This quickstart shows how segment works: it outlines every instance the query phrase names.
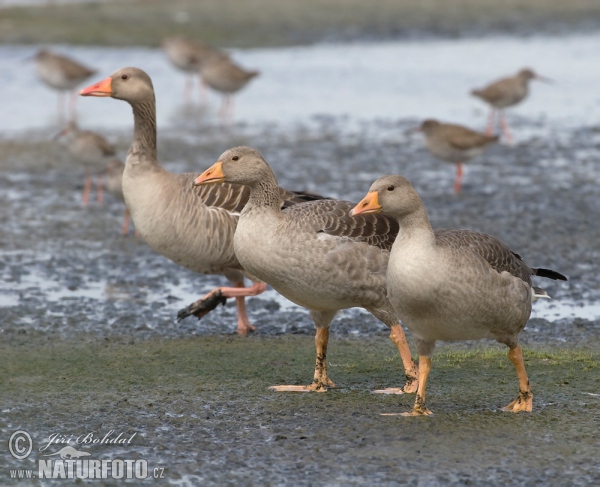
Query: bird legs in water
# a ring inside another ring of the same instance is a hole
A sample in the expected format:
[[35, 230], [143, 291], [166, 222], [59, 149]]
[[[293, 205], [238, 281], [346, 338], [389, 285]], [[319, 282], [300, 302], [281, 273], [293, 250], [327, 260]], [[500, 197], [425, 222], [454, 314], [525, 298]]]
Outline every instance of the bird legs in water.
[[[513, 141], [512, 136], [505, 119], [504, 110], [500, 109], [498, 112], [498, 118], [500, 127], [505, 138], [508, 144], [512, 145]], [[485, 133], [487, 135], [493, 135], [494, 130], [495, 126], [495, 116], [496, 110], [491, 106]]]
[[246, 288], [243, 282], [236, 282], [233, 287], [219, 287], [214, 289], [198, 300], [187, 307], [179, 311], [177, 316], [178, 322], [189, 316], [193, 315], [200, 319], [214, 309], [220, 304], [225, 304], [227, 298], [236, 298], [238, 317], [238, 323], [237, 332], [241, 335], [245, 335], [256, 329], [250, 323], [247, 315], [244, 298], [250, 296], [255, 296], [264, 292], [266, 288], [266, 284], [262, 282], [254, 283], [251, 287]]
[[[84, 207], [88, 205], [89, 201], [89, 197], [91, 192], [92, 186], [92, 177], [90, 173], [89, 169], [85, 168], [85, 178], [84, 189], [82, 197], [82, 204]], [[102, 178], [99, 178], [96, 183], [97, 195], [97, 199], [98, 203], [103, 203], [103, 185]]]
[[374, 393], [385, 394], [396, 394], [413, 393], [417, 390], [419, 382], [418, 377], [419, 370], [417, 365], [413, 360], [404, 332], [400, 324], [391, 326], [390, 338], [397, 347], [401, 357], [405, 371], [406, 377], [406, 382], [403, 388], [390, 388], [375, 390]]
[[462, 183], [463, 171], [463, 166], [461, 162], [457, 163], [457, 170], [456, 177], [454, 185], [454, 192], [457, 194], [461, 192]]
[[290, 385], [272, 386], [269, 389], [279, 392], [326, 392], [328, 387], [335, 387], [335, 384], [328, 378], [326, 368], [326, 356], [329, 334], [329, 326], [322, 328], [317, 328], [315, 339], [316, 351], [316, 362], [314, 376], [312, 384], [305, 386]]
[[515, 367], [519, 383], [519, 396], [502, 410], [510, 412], [518, 412], [522, 411], [531, 412], [533, 403], [533, 397], [524, 364], [521, 347], [518, 344], [515, 348], [509, 348], [508, 357]]

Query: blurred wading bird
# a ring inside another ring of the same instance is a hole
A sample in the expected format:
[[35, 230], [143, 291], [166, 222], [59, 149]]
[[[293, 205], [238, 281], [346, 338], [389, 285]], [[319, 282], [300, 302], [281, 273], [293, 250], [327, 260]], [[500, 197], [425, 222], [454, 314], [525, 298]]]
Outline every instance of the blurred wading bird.
[[197, 74], [200, 78], [200, 97], [201, 101], [205, 101], [205, 83], [200, 73], [202, 67], [205, 63], [219, 59], [228, 59], [228, 54], [220, 50], [207, 45], [195, 40], [178, 37], [169, 37], [164, 39], [160, 45], [173, 65], [177, 68], [187, 73], [184, 94], [184, 101], [190, 100], [193, 86], [193, 79]]
[[[248, 201], [250, 191], [246, 186], [228, 185], [194, 188], [191, 183], [199, 174], [173, 174], [165, 170], [157, 161], [155, 95], [151, 79], [145, 72], [137, 68], [122, 68], [100, 82], [81, 90], [81, 96], [111, 97], [128, 102], [133, 107], [134, 123], [134, 137], [128, 153], [122, 178], [122, 188], [126, 204], [137, 231], [152, 249], [180, 265], [199, 273], [223, 275], [233, 283], [234, 287], [221, 287], [214, 290], [179, 313], [179, 319], [194, 315], [200, 318], [230, 297], [236, 298], [238, 317], [238, 333], [245, 334], [255, 329], [248, 320], [244, 298], [264, 293], [266, 285], [246, 272], [238, 260], [233, 249], [233, 237], [240, 213]], [[317, 195], [287, 191], [278, 187], [277, 205], [289, 206], [299, 202], [321, 198]], [[255, 281], [251, 288], [245, 288], [244, 276]]]
[[396, 220], [402, 230], [392, 246], [387, 273], [387, 289], [389, 298], [400, 319], [414, 335], [419, 355], [419, 384], [412, 412], [400, 414], [407, 416], [419, 416], [432, 414], [425, 404], [425, 389], [436, 340], [471, 340], [485, 338], [495, 339], [509, 347], [508, 357], [516, 369], [520, 389], [519, 396], [502, 410], [512, 412], [531, 411], [533, 398], [517, 336], [524, 328], [529, 318], [533, 300], [549, 297], [544, 290], [532, 286], [531, 275], [566, 281], [565, 276], [551, 270], [530, 268], [520, 257], [495, 237], [468, 230], [432, 230], [425, 208], [420, 197], [407, 180], [400, 176], [386, 176], [374, 182], [365, 198], [352, 210], [351, 215], [357, 217], [385, 212]]
[[51, 88], [58, 91], [58, 117], [60, 122], [63, 123], [65, 119], [64, 114], [64, 105], [63, 96], [65, 92], [71, 92], [69, 115], [70, 120], [76, 120], [76, 102], [77, 98], [76, 94], [73, 90], [96, 72], [77, 62], [65, 56], [56, 54], [46, 49], [41, 49], [34, 57], [37, 73], [40, 79]]
[[[85, 168], [85, 181], [82, 202], [85, 207], [88, 203], [92, 185], [92, 178], [90, 173], [90, 169], [104, 165], [109, 157], [115, 155], [116, 151], [115, 147], [111, 144], [101, 135], [92, 131], [85, 130], [81, 130], [75, 122], [71, 121], [57, 134], [56, 138], [65, 137], [67, 150], [73, 156], [81, 162]], [[102, 178], [98, 178], [97, 183], [97, 199], [100, 204], [103, 200]]]
[[499, 114], [499, 124], [508, 143], [512, 143], [512, 137], [508, 128], [504, 115], [504, 108], [515, 105], [522, 101], [528, 95], [529, 87], [529, 81], [536, 80], [550, 82], [550, 80], [537, 74], [530, 69], [523, 69], [514, 76], [501, 79], [492, 83], [481, 89], [475, 89], [471, 91], [471, 94], [481, 99], [485, 102], [490, 105], [490, 113], [486, 130], [486, 134], [490, 135], [494, 132], [496, 110]]
[[441, 123], [436, 120], [425, 120], [417, 130], [423, 133], [425, 137], [425, 145], [431, 154], [440, 159], [446, 162], [456, 164], [457, 170], [454, 186], [455, 194], [461, 191], [463, 172], [463, 164], [483, 153], [489, 145], [498, 141], [498, 136], [493, 136], [480, 133], [459, 125]]
[[237, 147], [224, 152], [215, 164], [194, 180], [195, 184], [204, 187], [210, 183], [238, 184], [250, 189], [250, 199], [241, 214], [234, 237], [234, 247], [237, 258], [247, 271], [271, 285], [274, 289], [293, 302], [308, 309], [316, 327], [316, 362], [313, 383], [305, 386], [290, 385], [272, 386], [272, 390], [299, 392], [313, 391], [322, 392], [335, 385], [327, 375], [326, 358], [330, 324], [339, 310], [362, 306], [391, 329], [390, 338], [400, 353], [406, 373], [406, 383], [403, 388], [384, 389], [376, 392], [396, 394], [415, 391], [417, 386], [417, 368], [412, 359], [405, 336], [386, 294], [386, 273], [390, 248], [400, 228], [394, 219], [384, 215], [366, 215], [353, 219], [347, 214], [354, 204], [346, 201], [332, 200], [312, 201], [281, 210], [277, 180], [272, 170], [257, 150], [247, 147]]

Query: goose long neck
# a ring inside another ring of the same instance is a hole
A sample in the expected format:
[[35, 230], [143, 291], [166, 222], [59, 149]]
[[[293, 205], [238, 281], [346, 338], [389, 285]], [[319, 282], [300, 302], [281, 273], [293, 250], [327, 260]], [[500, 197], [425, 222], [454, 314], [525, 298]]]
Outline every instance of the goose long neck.
[[249, 199], [248, 206], [273, 209], [279, 212], [280, 208], [280, 197], [278, 184], [275, 176], [269, 168], [269, 171], [257, 182], [251, 187], [251, 191]]
[[432, 228], [426, 211], [423, 205], [419, 207], [419, 208], [412, 212], [399, 218], [400, 230], [400, 238], [417, 239], [433, 244], [435, 243], [435, 235]]
[[156, 109], [154, 95], [152, 99], [145, 101], [132, 104], [134, 119], [134, 135], [131, 149], [135, 152], [139, 151], [144, 152], [155, 161], [157, 156], [156, 123]]

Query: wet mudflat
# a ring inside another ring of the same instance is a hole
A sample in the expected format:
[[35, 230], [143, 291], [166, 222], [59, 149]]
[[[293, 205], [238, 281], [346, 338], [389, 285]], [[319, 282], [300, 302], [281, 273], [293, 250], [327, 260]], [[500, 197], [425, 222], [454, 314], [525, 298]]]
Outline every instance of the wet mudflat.
[[[400, 362], [383, 326], [361, 310], [344, 311], [333, 324], [328, 360], [332, 379], [340, 387], [325, 394], [274, 394], [268, 385], [309, 382], [314, 361], [313, 327], [307, 313], [271, 292], [249, 300], [250, 318], [259, 330], [248, 339], [235, 336], [235, 309], [232, 302], [202, 319], [174, 323], [176, 311], [225, 280], [194, 275], [150, 251], [136, 236], [119, 236], [122, 205], [114, 200], [81, 208], [82, 169], [49, 139], [50, 131], [1, 142], [0, 203], [0, 303], [3, 307], [0, 367], [0, 429], [3, 439], [19, 428], [29, 431], [37, 447], [52, 434], [105, 434], [111, 430], [138, 433], [131, 445], [89, 447], [95, 458], [145, 458], [151, 466], [166, 467], [166, 479], [147, 482], [198, 485], [249, 484], [344, 485], [364, 483], [424, 485], [592, 484], [600, 481], [598, 441], [600, 313], [594, 311], [600, 301], [597, 267], [599, 254], [600, 168], [596, 162], [600, 135], [594, 128], [568, 129], [522, 140], [516, 147], [498, 146], [467, 168], [462, 195], [452, 195], [454, 167], [437, 162], [423, 150], [420, 139], [404, 134], [417, 120], [380, 121], [348, 126], [342, 118], [324, 117], [283, 132], [268, 126], [239, 126], [226, 130], [189, 122], [187, 129], [159, 130], [159, 158], [172, 172], [202, 171], [228, 147], [244, 144], [260, 148], [284, 186], [357, 201], [380, 174], [401, 173], [409, 178], [423, 197], [434, 227], [470, 228], [498, 235], [531, 264], [561, 271], [571, 279], [567, 284], [538, 279], [558, 304], [570, 303], [570, 315], [547, 306], [533, 317], [521, 336], [534, 393], [534, 413], [513, 415], [497, 411], [517, 396], [517, 380], [501, 346], [491, 343], [440, 345], [431, 375], [428, 399], [434, 418], [380, 417], [379, 413], [409, 410], [414, 396], [381, 397], [369, 391], [402, 383]], [[515, 130], [527, 133], [541, 128], [515, 116]], [[125, 153], [128, 135], [108, 134]], [[3, 456], [14, 469], [33, 464]], [[3, 482], [8, 478], [8, 465], [0, 465]]]

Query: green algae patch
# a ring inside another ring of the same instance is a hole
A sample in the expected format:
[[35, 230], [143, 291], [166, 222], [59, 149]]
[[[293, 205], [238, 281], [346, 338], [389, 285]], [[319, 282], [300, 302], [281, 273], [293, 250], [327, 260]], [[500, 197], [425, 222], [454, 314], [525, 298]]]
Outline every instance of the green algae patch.
[[184, 35], [225, 47], [246, 47], [309, 44], [326, 40], [385, 39], [427, 34], [453, 37], [471, 33], [530, 33], [534, 31], [559, 32], [566, 29], [597, 27], [600, 10], [599, 3], [587, 0], [512, 0], [501, 2], [490, 0], [428, 0], [379, 0], [375, 3], [358, 0], [204, 0], [180, 0], [176, 2], [164, 0], [130, 0], [94, 3], [2, 8], [0, 12], [0, 43], [61, 43], [99, 45], [140, 45], [157, 46], [164, 37], [170, 35]]
[[[282, 384], [309, 384], [312, 379], [314, 360], [313, 339], [305, 336], [263, 337], [234, 337], [197, 337], [186, 340], [152, 340], [129, 344], [106, 341], [68, 342], [30, 348], [22, 346], [4, 350], [0, 359], [0, 395], [4, 402], [16, 403], [34, 396], [67, 402], [77, 396], [99, 394], [105, 399], [110, 397], [117, 399], [125, 394], [143, 402], [175, 392], [194, 397], [233, 391], [241, 400], [246, 395], [249, 400], [259, 394], [282, 397], [298, 395], [270, 393], [268, 386]], [[506, 356], [506, 348], [496, 347], [463, 350], [446, 345], [434, 356], [428, 391], [428, 402], [441, 413], [448, 409], [456, 412], [499, 407], [509, 402], [519, 389], [514, 370]], [[392, 344], [383, 338], [361, 339], [341, 339], [333, 338], [327, 358], [329, 375], [338, 387], [325, 395], [355, 402], [355, 396], [343, 393], [355, 392], [375, 408], [382, 403], [380, 397], [368, 394], [371, 390], [384, 387], [398, 387], [404, 383], [401, 362]], [[600, 393], [599, 354], [586, 350], [524, 348], [524, 358], [535, 396], [534, 410], [540, 409], [540, 405], [565, 401], [569, 397], [574, 401], [586, 400], [585, 393]], [[401, 402], [410, 405], [410, 395], [406, 395]]]
[[[502, 346], [463, 350], [457, 345], [442, 344], [433, 361], [426, 401], [435, 416], [416, 418], [379, 415], [383, 413], [409, 411], [415, 395], [386, 396], [371, 393], [374, 388], [400, 386], [404, 378], [393, 345], [384, 337], [353, 339], [331, 337], [328, 359], [329, 376], [339, 386], [324, 393], [273, 393], [267, 386], [279, 384], [307, 384], [312, 379], [314, 359], [314, 340], [305, 336], [254, 337], [218, 336], [122, 343], [89, 338], [46, 345], [3, 345], [0, 357], [0, 435], [8, 437], [17, 428], [28, 431], [38, 446], [53, 434], [102, 436], [114, 430], [136, 438], [125, 450], [165, 469], [166, 480], [179, 480], [193, 474], [200, 485], [269, 484], [284, 476], [293, 482], [334, 483], [343, 477], [347, 485], [366, 481], [438, 484], [487, 482], [491, 485], [525, 484], [536, 480], [545, 485], [591, 485], [597, 477], [600, 452], [597, 419], [600, 415], [600, 357], [595, 351], [560, 348], [523, 349], [534, 396], [533, 413], [506, 414], [498, 410], [516, 397], [519, 385]], [[91, 447], [92, 454], [114, 456], [110, 447]]]

